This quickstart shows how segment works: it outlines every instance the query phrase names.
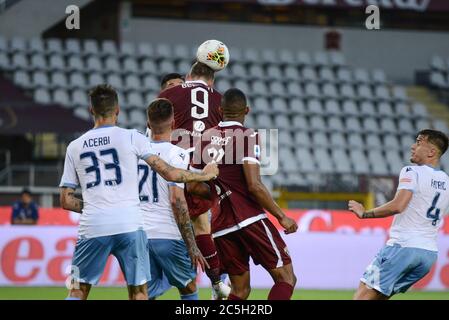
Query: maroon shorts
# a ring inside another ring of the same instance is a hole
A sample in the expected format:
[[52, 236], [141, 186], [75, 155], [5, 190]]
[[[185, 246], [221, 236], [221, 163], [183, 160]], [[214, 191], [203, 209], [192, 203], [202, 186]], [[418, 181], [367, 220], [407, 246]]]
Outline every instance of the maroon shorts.
[[259, 264], [267, 270], [274, 269], [291, 263], [291, 259], [288, 252], [286, 245], [276, 227], [267, 219], [262, 219], [243, 228], [220, 237], [214, 238], [215, 243], [223, 269], [223, 271], [231, 275], [239, 275], [249, 270], [249, 258], [251, 257], [256, 265]]
[[185, 196], [188, 207], [190, 217], [196, 217], [208, 211], [212, 207], [213, 203], [213, 201], [204, 199], [185, 192]]

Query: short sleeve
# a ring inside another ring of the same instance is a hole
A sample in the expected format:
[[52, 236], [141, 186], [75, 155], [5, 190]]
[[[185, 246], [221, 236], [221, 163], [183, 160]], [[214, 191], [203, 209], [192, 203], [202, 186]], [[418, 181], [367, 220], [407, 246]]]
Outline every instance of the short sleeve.
[[398, 186], [397, 190], [408, 190], [413, 192], [416, 190], [418, 177], [417, 173], [412, 167], [408, 166], [403, 168], [400, 173], [399, 179]]
[[70, 146], [70, 144], [68, 148], [67, 148], [64, 165], [64, 169], [62, 177], [60, 183], [59, 187], [68, 187], [74, 189], [76, 189], [80, 185], [76, 170], [75, 164]]
[[149, 156], [154, 155], [149, 139], [142, 134], [137, 131], [138, 130], [135, 130], [131, 131], [131, 142], [134, 148], [135, 153], [137, 157], [141, 159], [146, 160]]
[[[189, 154], [185, 151], [181, 149], [174, 152], [173, 152], [172, 156], [169, 162], [170, 165], [176, 168], [187, 170], [190, 160]], [[184, 183], [167, 182], [169, 186], [176, 186], [180, 188], [184, 189]]]
[[245, 138], [244, 151], [242, 161], [246, 161], [258, 164], [260, 164], [260, 157], [261, 151], [259, 141], [259, 136], [257, 132], [251, 129], [245, 132]]

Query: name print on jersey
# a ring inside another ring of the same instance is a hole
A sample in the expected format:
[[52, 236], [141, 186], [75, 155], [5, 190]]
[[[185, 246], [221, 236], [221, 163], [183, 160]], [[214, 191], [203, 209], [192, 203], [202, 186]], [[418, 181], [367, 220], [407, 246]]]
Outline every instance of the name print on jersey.
[[446, 190], [445, 183], [446, 182], [434, 180], [432, 178], [431, 183], [431, 187], [437, 189], [446, 191], [444, 190]]

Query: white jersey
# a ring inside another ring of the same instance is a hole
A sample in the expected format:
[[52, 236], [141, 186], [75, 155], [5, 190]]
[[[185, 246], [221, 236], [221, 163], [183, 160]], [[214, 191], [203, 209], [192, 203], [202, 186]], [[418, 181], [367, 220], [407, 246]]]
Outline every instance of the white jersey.
[[77, 139], [71, 142], [67, 148], [64, 167], [64, 172], [59, 186], [74, 188], [81, 187], [84, 205], [80, 219], [79, 230], [79, 236], [89, 238], [131, 232], [143, 227], [143, 217], [140, 208], [138, 186], [136, 182], [138, 178], [138, 162], [139, 158], [145, 159], [154, 153], [148, 140], [144, 135], [135, 130], [130, 130], [112, 126], [104, 126], [90, 130]]
[[[184, 189], [184, 183], [179, 183], [169, 182], [164, 179], [154, 171], [145, 163], [142, 160], [139, 164], [139, 188], [141, 205], [144, 215], [145, 230], [149, 239], [166, 239], [181, 240], [182, 238], [172, 210], [170, 199], [169, 186], [175, 186]], [[158, 155], [169, 164], [174, 167], [183, 169], [187, 169], [189, 162], [189, 155], [185, 150], [170, 143], [163, 141], [152, 142], [151, 143], [153, 152]]]
[[412, 191], [413, 195], [406, 209], [402, 213], [395, 215], [390, 232], [390, 238], [386, 245], [398, 244], [404, 247], [411, 247], [424, 249], [434, 251], [438, 251], [437, 246], [437, 234], [443, 220], [443, 216], [449, 211], [449, 176], [444, 172], [425, 165], [420, 166], [407, 166], [402, 169], [399, 178], [398, 190], [404, 189]]

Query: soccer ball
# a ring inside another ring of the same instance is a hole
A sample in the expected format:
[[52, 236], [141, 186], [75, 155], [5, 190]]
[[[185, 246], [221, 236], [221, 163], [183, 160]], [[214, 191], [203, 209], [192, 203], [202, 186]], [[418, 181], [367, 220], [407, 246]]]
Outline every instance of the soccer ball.
[[219, 71], [225, 68], [229, 62], [230, 56], [229, 51], [227, 47], [223, 42], [216, 40], [207, 40], [198, 47], [197, 54], [197, 61], [202, 63], [208, 66], [215, 71]]

